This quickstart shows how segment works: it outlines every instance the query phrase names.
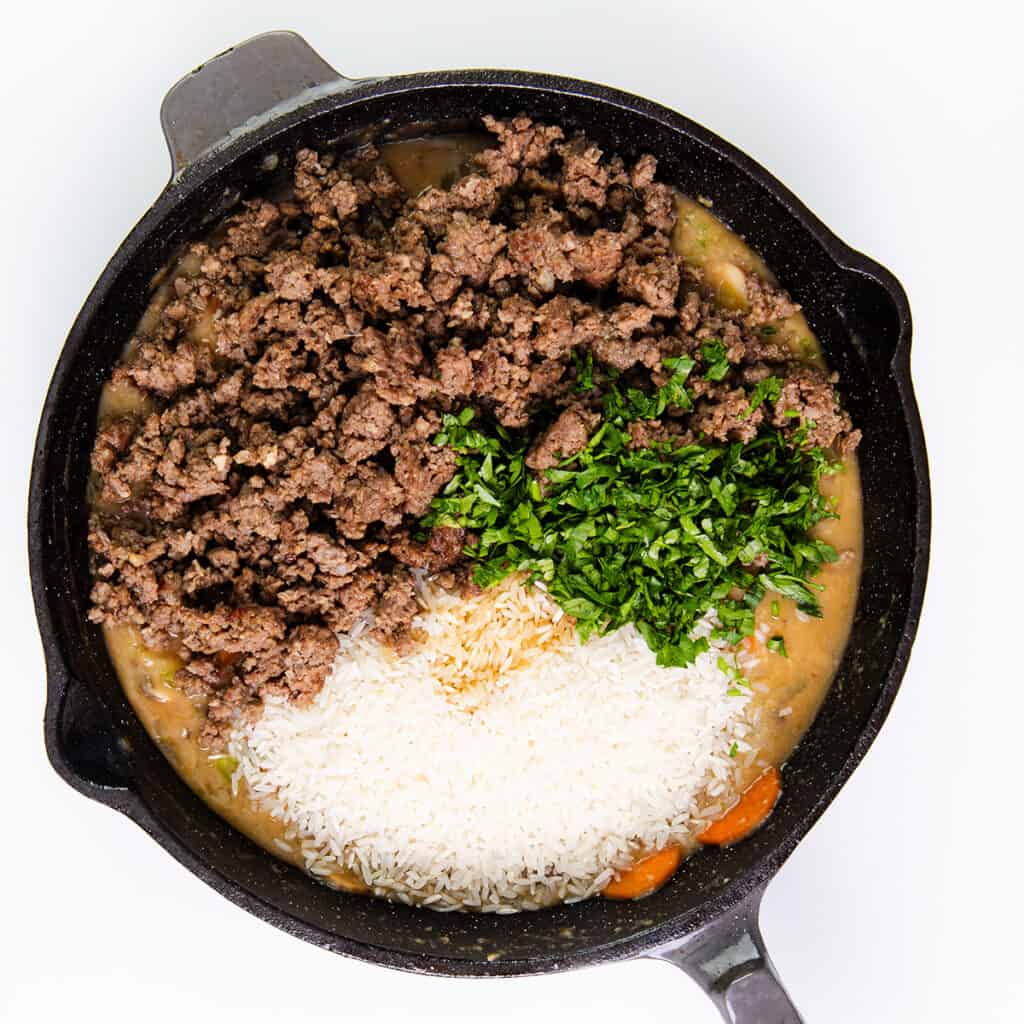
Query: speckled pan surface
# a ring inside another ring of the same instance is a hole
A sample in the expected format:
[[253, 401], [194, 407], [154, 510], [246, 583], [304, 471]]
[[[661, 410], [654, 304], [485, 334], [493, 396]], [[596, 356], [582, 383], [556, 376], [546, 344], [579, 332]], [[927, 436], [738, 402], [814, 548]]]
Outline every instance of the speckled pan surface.
[[[723, 917], [767, 882], [830, 802], [875, 737], [899, 688], [918, 621], [927, 571], [930, 519], [927, 459], [909, 373], [911, 322], [906, 295], [891, 273], [845, 245], [764, 169], [707, 130], [657, 104], [601, 86], [545, 75], [497, 71], [461, 71], [420, 74], [311, 91], [302, 104], [289, 104], [183, 168], [113, 256], [69, 333], [43, 410], [35, 452], [29, 511], [31, 575], [49, 677], [45, 732], [50, 761], [71, 786], [129, 815], [198, 877], [257, 916], [309, 942], [367, 960], [410, 970], [456, 975], [502, 975], [546, 972], [640, 955]], [[299, 147], [398, 137], [462, 127], [485, 112], [505, 116], [519, 112], [585, 130], [611, 152], [656, 154], [662, 179], [714, 200], [715, 212], [759, 250], [805, 311], [844, 387], [844, 398], [865, 435], [861, 446], [866, 552], [860, 599], [849, 645], [832, 691], [815, 723], [786, 768], [786, 796], [763, 830], [733, 849], [707, 851], [688, 861], [670, 884], [653, 897], [634, 903], [592, 902], [510, 917], [430, 913], [328, 890], [258, 849], [205, 807], [177, 776], [137, 723], [115, 678], [98, 629], [87, 622], [88, 592], [85, 486], [100, 389], [147, 302], [148, 281], [176, 249], [241, 198], [265, 187]]]

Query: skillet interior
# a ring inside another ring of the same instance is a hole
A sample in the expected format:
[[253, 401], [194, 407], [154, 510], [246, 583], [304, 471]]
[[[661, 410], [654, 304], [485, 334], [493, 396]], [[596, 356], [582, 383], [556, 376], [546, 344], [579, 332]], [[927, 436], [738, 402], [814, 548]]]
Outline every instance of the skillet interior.
[[[708, 921], [771, 876], [828, 803], [877, 732], [902, 674], [920, 606], [927, 555], [927, 469], [902, 348], [893, 370], [894, 352], [910, 321], [899, 286], [841, 245], [760, 169], [689, 122], [652, 104], [609, 90], [541, 76], [467, 72], [366, 83], [277, 119], [194, 165], [161, 196], [109, 265], [74, 326], [50, 391], [37, 448], [29, 519], [33, 580], [51, 671], [60, 664], [85, 685], [61, 707], [50, 708], [50, 750], [59, 768], [114, 786], [128, 782], [138, 799], [110, 790], [89, 792], [125, 809], [196, 874], [261, 917], [320, 945], [393, 966], [452, 974], [527, 974], [632, 955]], [[804, 308], [832, 366], [841, 373], [844, 399], [865, 436], [859, 451], [863, 479], [865, 560], [858, 608], [845, 658], [821, 713], [787, 766], [785, 798], [764, 828], [734, 849], [708, 851], [690, 860], [664, 890], [636, 904], [599, 901], [508, 917], [430, 913], [330, 891], [258, 849], [205, 807], [172, 770], [131, 713], [105, 652], [99, 630], [85, 621], [88, 599], [85, 485], [100, 389], [145, 306], [149, 280], [180, 244], [198, 235], [241, 196], [260, 191], [298, 147], [455, 129], [484, 110], [501, 116], [521, 112], [586, 131], [609, 150], [632, 158], [647, 150], [659, 157], [661, 179], [714, 200], [715, 213], [748, 239]], [[107, 714], [114, 743], [98, 742], [88, 716]], [[276, 172], [266, 170], [271, 152], [283, 161]]]

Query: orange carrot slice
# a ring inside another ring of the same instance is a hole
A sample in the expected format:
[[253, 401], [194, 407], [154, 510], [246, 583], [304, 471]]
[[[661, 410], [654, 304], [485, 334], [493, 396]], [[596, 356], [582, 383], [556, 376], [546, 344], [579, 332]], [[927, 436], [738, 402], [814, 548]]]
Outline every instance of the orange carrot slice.
[[742, 795], [738, 803], [721, 818], [709, 826], [697, 839], [704, 844], [721, 846], [730, 845], [744, 838], [763, 824], [773, 809], [781, 794], [781, 773], [774, 766], [760, 776]]
[[621, 900], [636, 899], [649, 895], [662, 886], [674, 874], [682, 860], [682, 850], [677, 846], [668, 846], [638, 861], [602, 889], [602, 894], [608, 898]]

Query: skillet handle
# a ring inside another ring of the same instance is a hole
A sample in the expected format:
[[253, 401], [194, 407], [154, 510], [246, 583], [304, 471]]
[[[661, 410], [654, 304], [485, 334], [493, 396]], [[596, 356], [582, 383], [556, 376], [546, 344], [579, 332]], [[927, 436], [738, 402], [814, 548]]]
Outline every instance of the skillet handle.
[[244, 130], [256, 127], [269, 112], [298, 106], [314, 98], [318, 92], [337, 91], [351, 86], [355, 81], [341, 75], [317, 54], [301, 36], [291, 31], [273, 31], [253, 37], [212, 58], [176, 83], [165, 96], [159, 116], [172, 161], [172, 182], [197, 158]]
[[62, 666], [50, 665], [48, 669], [45, 724], [46, 752], [57, 773], [73, 785], [78, 791], [105, 803], [110, 803], [113, 795], [130, 790], [134, 776], [129, 746], [111, 714], [96, 694]]
[[83, 794], [131, 815], [138, 805], [138, 798], [133, 788], [134, 774], [131, 750], [123, 730], [97, 695], [54, 660], [48, 664], [47, 702], [44, 725], [46, 749], [52, 766], [67, 783]]
[[696, 981], [715, 1004], [725, 1021], [735, 1024], [803, 1024], [803, 1019], [785, 991], [765, 948], [758, 924], [758, 914], [764, 889], [759, 887], [728, 913], [681, 940], [656, 949], [645, 956], [674, 964]]

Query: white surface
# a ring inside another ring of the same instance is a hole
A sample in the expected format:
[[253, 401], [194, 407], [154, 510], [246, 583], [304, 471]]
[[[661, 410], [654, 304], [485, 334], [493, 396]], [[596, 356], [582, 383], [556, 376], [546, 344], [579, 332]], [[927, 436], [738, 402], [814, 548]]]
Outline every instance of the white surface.
[[[667, 965], [639, 962], [538, 979], [473, 983], [406, 976], [339, 959], [265, 926], [205, 888], [124, 818], [71, 792], [49, 769], [42, 750], [43, 669], [28, 593], [23, 505], [32, 440], [46, 383], [68, 327], [100, 269], [164, 183], [168, 169], [156, 115], [163, 92], [183, 72], [232, 43], [269, 28], [295, 27], [340, 69], [354, 76], [465, 66], [518, 66], [580, 75], [648, 95], [705, 123], [769, 167], [845, 239], [892, 268], [908, 289], [915, 316], [915, 374], [931, 453], [935, 506], [931, 583], [913, 663], [890, 720], [865, 762], [768, 891], [762, 925], [777, 964], [809, 1022], [1020, 1021], [1024, 1010], [1019, 954], [1020, 720], [1024, 708], [1020, 648], [1020, 482], [1006, 472], [1021, 463], [1020, 446], [1003, 438], [1022, 405], [1020, 304], [1022, 105], [1017, 6], [982, 1], [965, 6], [866, 0], [853, 4], [628, 1], [622, 14], [595, 2], [559, 6], [516, 0], [511, 17], [487, 3], [310, 4], [113, 3], [86, 4], [17, 4], [5, 13], [3, 56], [3, 341], [3, 602], [7, 653], [5, 734], [0, 763], [9, 782], [4, 833], [28, 838], [3, 844], [0, 1018], [14, 1020], [136, 1021], [233, 1020], [243, 1008], [249, 1021], [365, 1019], [587, 1021], [718, 1019], [695, 987]], [[971, 292], [982, 309], [968, 314], [960, 303]]]

